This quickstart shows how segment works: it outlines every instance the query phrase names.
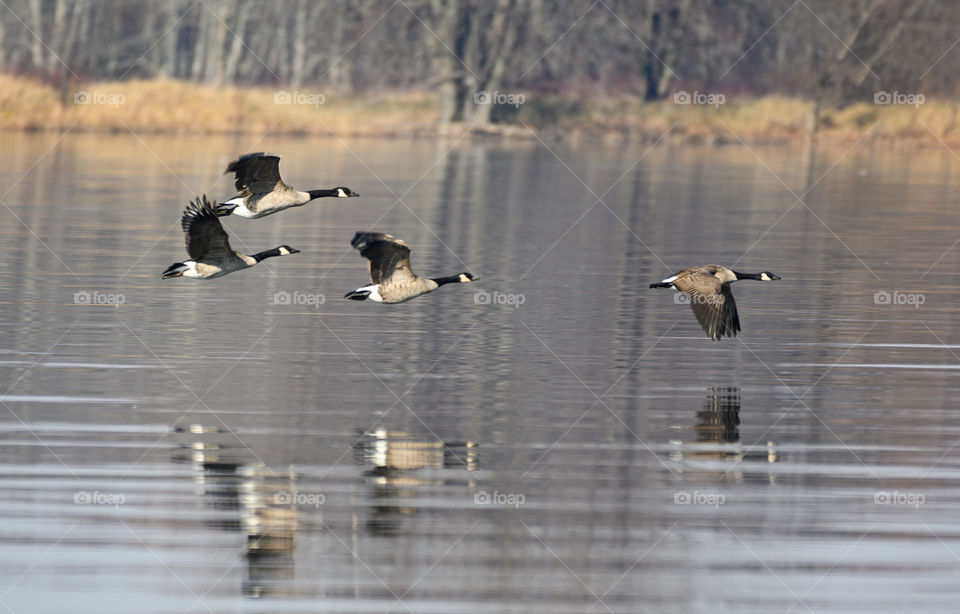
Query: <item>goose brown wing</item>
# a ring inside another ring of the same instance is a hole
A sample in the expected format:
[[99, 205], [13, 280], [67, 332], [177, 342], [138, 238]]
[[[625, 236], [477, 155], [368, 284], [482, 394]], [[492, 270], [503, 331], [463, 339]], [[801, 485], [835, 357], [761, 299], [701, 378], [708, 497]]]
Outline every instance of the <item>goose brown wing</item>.
[[715, 267], [703, 266], [681, 272], [673, 283], [675, 287], [687, 296], [694, 314], [707, 336], [717, 340], [725, 334], [733, 336], [732, 325], [736, 318], [736, 307], [728, 286], [722, 283], [714, 274]]
[[228, 236], [218, 218], [216, 211], [216, 202], [211, 202], [204, 196], [190, 203], [182, 214], [181, 223], [185, 235], [186, 247], [189, 256], [195, 260], [203, 258], [214, 259], [234, 254], [228, 242]]
[[251, 195], [261, 195], [269, 193], [278, 188], [283, 189], [287, 187], [282, 180], [279, 171], [280, 156], [273, 154], [260, 152], [245, 155], [230, 163], [225, 172], [230, 173], [235, 173], [235, 186], [241, 196], [245, 198]]
[[741, 330], [736, 304], [729, 284], [723, 286], [723, 295], [725, 299], [722, 319], [724, 326], [724, 334], [731, 337], [736, 336]]
[[733, 337], [741, 330], [735, 301], [728, 285], [722, 285], [716, 294], [706, 294], [698, 292], [688, 293], [694, 315], [709, 338], [718, 340], [725, 336]]
[[410, 249], [403, 241], [385, 233], [367, 233], [357, 232], [350, 245], [359, 250], [362, 256], [368, 260], [368, 269], [372, 284], [400, 284], [414, 281], [417, 277], [413, 274], [410, 264]]

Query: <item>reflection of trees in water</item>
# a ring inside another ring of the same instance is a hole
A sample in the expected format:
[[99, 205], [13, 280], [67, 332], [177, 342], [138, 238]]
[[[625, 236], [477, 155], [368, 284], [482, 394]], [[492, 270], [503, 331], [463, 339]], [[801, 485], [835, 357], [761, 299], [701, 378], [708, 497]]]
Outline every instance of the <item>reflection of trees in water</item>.
[[[399, 533], [405, 517], [416, 515], [418, 508], [403, 502], [417, 497], [420, 487], [448, 484], [452, 476], [429, 473], [431, 469], [441, 470], [448, 469], [473, 471], [478, 467], [477, 444], [473, 442], [447, 442], [415, 439], [409, 432], [378, 430], [368, 433], [360, 433], [354, 449], [355, 461], [367, 467], [364, 475], [369, 488], [370, 498], [374, 503], [369, 506], [369, 515], [366, 521], [367, 530], [373, 535], [393, 536]], [[463, 479], [463, 474], [456, 472], [457, 479]], [[468, 475], [468, 481], [472, 487], [473, 477]]]

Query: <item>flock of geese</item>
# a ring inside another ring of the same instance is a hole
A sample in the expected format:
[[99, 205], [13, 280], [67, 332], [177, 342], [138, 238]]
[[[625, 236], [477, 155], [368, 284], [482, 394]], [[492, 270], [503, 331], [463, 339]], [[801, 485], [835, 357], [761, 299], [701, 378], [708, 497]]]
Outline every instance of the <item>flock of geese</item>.
[[[249, 255], [232, 249], [219, 217], [234, 215], [250, 219], [260, 218], [325, 197], [349, 198], [360, 196], [348, 187], [300, 191], [285, 183], [279, 173], [280, 156], [261, 152], [244, 155], [230, 163], [225, 172], [234, 173], [237, 196], [219, 204], [202, 196], [191, 202], [183, 212], [181, 219], [189, 260], [172, 264], [163, 272], [162, 279], [185, 277], [199, 279], [211, 279], [254, 266], [266, 258], [294, 254], [300, 251], [286, 245]], [[357, 232], [351, 243], [368, 261], [370, 284], [350, 292], [344, 297], [354, 300], [370, 300], [383, 303], [401, 303], [430, 292], [447, 283], [466, 283], [474, 281], [475, 277], [467, 272], [451, 276], [435, 278], [420, 277], [413, 273], [410, 263], [410, 249], [403, 241], [388, 234], [375, 232]]]
[[[250, 255], [233, 250], [219, 217], [233, 215], [250, 219], [260, 218], [325, 197], [347, 198], [360, 196], [348, 187], [300, 191], [284, 183], [279, 172], [280, 156], [261, 152], [244, 155], [229, 164], [225, 172], [234, 173], [237, 196], [219, 204], [202, 196], [191, 202], [180, 218], [190, 260], [175, 263], [164, 271], [162, 278], [185, 277], [199, 279], [211, 279], [253, 266], [267, 258], [300, 253], [288, 244]], [[355, 300], [370, 300], [381, 303], [402, 303], [450, 283], [468, 283], [477, 279], [469, 272], [438, 278], [420, 277], [413, 273], [410, 263], [410, 248], [403, 241], [388, 234], [376, 232], [357, 232], [350, 243], [368, 262], [369, 284], [347, 293], [344, 298]], [[768, 271], [757, 273], [741, 273], [719, 265], [703, 265], [685, 269], [657, 283], [650, 284], [650, 288], [670, 288], [685, 294], [697, 320], [709, 338], [719, 340], [725, 336], [733, 337], [741, 330], [737, 308], [729, 285], [739, 280], [775, 281], [781, 278]]]

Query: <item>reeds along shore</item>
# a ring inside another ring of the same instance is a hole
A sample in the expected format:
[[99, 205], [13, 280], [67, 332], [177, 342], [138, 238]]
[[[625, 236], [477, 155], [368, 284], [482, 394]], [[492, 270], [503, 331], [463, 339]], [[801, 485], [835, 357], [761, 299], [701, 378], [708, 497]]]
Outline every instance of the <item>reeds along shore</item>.
[[0, 130], [27, 130], [205, 134], [266, 133], [287, 135], [390, 136], [436, 135], [471, 128], [475, 133], [527, 137], [534, 133], [565, 137], [590, 136], [712, 144], [783, 143], [810, 138], [816, 125], [817, 138], [853, 142], [863, 138], [921, 146], [960, 145], [958, 102], [932, 98], [919, 104], [875, 104], [871, 100], [838, 109], [821, 109], [815, 121], [811, 101], [782, 97], [711, 99], [714, 104], [680, 103], [673, 98], [649, 104], [630, 97], [578, 98], [525, 93], [522, 104], [498, 109], [499, 121], [491, 125], [444, 124], [439, 121], [437, 96], [433, 91], [394, 91], [350, 96], [325, 93], [315, 88], [216, 87], [164, 79], [78, 84], [60, 88], [23, 77], [0, 74]]

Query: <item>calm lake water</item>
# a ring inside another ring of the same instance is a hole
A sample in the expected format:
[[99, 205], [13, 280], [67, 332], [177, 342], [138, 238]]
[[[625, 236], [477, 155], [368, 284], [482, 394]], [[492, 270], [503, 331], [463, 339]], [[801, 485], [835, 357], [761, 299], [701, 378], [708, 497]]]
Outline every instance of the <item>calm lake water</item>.
[[[955, 611], [960, 594], [960, 229], [956, 212], [960, 159], [945, 150], [914, 152], [863, 142], [852, 148], [698, 148], [447, 141], [316, 140], [5, 134], [0, 200], [0, 603], [11, 612], [848, 612]], [[280, 151], [285, 178], [300, 189], [349, 185], [361, 199], [321, 201], [262, 220], [224, 219], [234, 247], [250, 253], [288, 243], [302, 251], [211, 282], [159, 279], [166, 266], [185, 257], [178, 216], [192, 195], [230, 198], [235, 190], [222, 168], [239, 152]], [[392, 232], [412, 246], [414, 270], [432, 276], [471, 271], [481, 279], [395, 307], [341, 299], [366, 281], [366, 264], [348, 245], [355, 230]], [[782, 282], [736, 284], [743, 334], [719, 343], [706, 339], [686, 305], [647, 285], [687, 266], [715, 262], [746, 271], [773, 270]]]

